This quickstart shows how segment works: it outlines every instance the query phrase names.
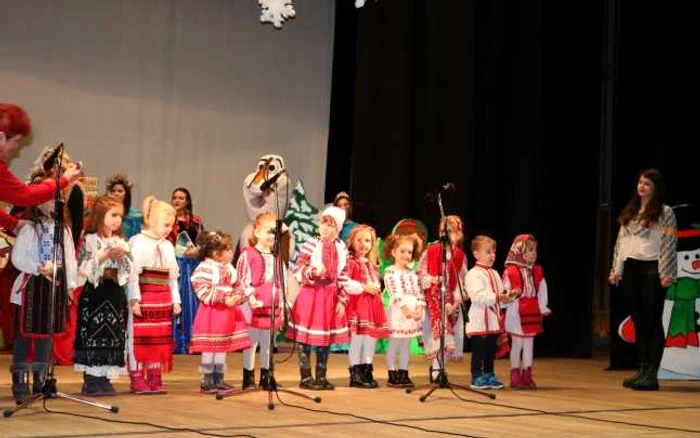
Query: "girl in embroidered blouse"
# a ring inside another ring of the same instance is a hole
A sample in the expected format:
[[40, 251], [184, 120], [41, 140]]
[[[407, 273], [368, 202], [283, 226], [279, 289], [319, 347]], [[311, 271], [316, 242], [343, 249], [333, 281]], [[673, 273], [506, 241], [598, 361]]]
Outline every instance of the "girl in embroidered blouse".
[[[405, 235], [391, 235], [387, 242], [395, 265], [386, 269], [384, 278], [386, 287], [390, 297], [390, 304], [388, 314], [391, 330], [391, 335], [386, 356], [386, 361], [388, 373], [388, 386], [402, 388], [414, 386], [408, 372], [410, 342], [412, 338], [422, 335], [424, 314], [426, 305], [418, 274], [410, 268], [410, 264], [418, 258], [419, 241], [413, 237]], [[399, 355], [399, 369], [395, 370], [395, 355], [398, 349]]]
[[[280, 258], [275, 258], [273, 251], [275, 240], [276, 215], [270, 213], [262, 213], [257, 215], [254, 222], [253, 231], [249, 240], [249, 246], [245, 247], [238, 260], [237, 269], [239, 276], [240, 287], [244, 289], [250, 309], [250, 323], [248, 328], [251, 339], [251, 346], [243, 352], [243, 389], [255, 387], [255, 355], [256, 347], [260, 344], [260, 385], [266, 390], [270, 389], [269, 361], [270, 357], [270, 335], [272, 303], [275, 298], [275, 332], [280, 329], [282, 321], [281, 310], [282, 304], [282, 291], [283, 281], [286, 288], [286, 270], [285, 265]], [[273, 281], [276, 273], [278, 281]], [[280, 264], [275, 268], [275, 262]]]
[[[449, 240], [449, 247], [446, 252], [446, 263], [442, 261], [442, 245], [438, 242], [431, 244], [421, 256], [419, 271], [424, 274], [421, 279], [421, 284], [424, 291], [427, 305], [423, 333], [424, 346], [426, 358], [432, 361], [430, 368], [430, 375], [431, 381], [438, 377], [440, 366], [446, 371], [448, 361], [459, 361], [463, 355], [464, 327], [464, 320], [461, 309], [464, 280], [467, 273], [467, 257], [461, 248], [464, 236], [464, 223], [458, 215], [449, 215], [438, 224], [439, 235]], [[446, 288], [445, 304], [446, 316], [444, 349], [442, 358], [439, 357], [440, 343], [440, 321], [442, 320], [441, 295], [441, 281], [444, 281]], [[447, 278], [442, 278], [443, 268]]]
[[[348, 327], [345, 310], [347, 300], [346, 293], [342, 287], [341, 280], [346, 274], [347, 252], [346, 246], [338, 236], [345, 218], [345, 211], [337, 207], [328, 207], [321, 214], [319, 226], [320, 237], [308, 240], [302, 247], [294, 268], [294, 276], [302, 286], [292, 307], [287, 333], [287, 337], [299, 343], [300, 388], [315, 390], [333, 390], [334, 386], [326, 378], [330, 345], [348, 342]], [[316, 379], [311, 376], [310, 361], [311, 346], [317, 347]]]
[[375, 388], [379, 386], [373, 377], [373, 368], [372, 364], [375, 351], [375, 344], [378, 339], [387, 338], [391, 333], [383, 306], [382, 293], [377, 265], [376, 244], [376, 233], [372, 227], [365, 225], [356, 225], [349, 234], [348, 241], [348, 276], [344, 281], [344, 287], [349, 296], [347, 312], [351, 339], [349, 351], [350, 373], [350, 387]]
[[181, 311], [181, 303], [178, 285], [179, 270], [172, 243], [166, 239], [172, 229], [175, 218], [175, 210], [170, 204], [158, 200], [153, 196], [149, 196], [143, 201], [144, 229], [129, 240], [134, 268], [134, 272], [129, 281], [127, 289], [130, 307], [130, 316], [128, 326], [128, 339], [129, 373], [131, 381], [131, 391], [137, 394], [165, 393], [162, 377], [162, 372], [169, 372], [172, 368], [173, 347], [172, 314], [178, 315]]
[[548, 290], [541, 266], [536, 264], [537, 256], [537, 242], [534, 236], [529, 234], [520, 234], [514, 239], [505, 262], [505, 269], [502, 276], [504, 290], [514, 298], [513, 302], [505, 305], [505, 331], [512, 337], [512, 346], [510, 352], [511, 374], [510, 386], [514, 388], [529, 389], [536, 389], [536, 384], [532, 375], [534, 337], [543, 332], [542, 319], [551, 313], [548, 307]]
[[84, 372], [83, 395], [92, 396], [116, 395], [116, 391], [109, 380], [113, 377], [126, 374], [125, 360], [126, 328], [128, 313], [125, 287], [134, 270], [129, 255], [129, 247], [122, 237], [121, 225], [124, 210], [122, 202], [112, 197], [104, 196], [96, 200], [88, 220], [83, 244], [81, 250], [79, 274], [86, 283], [78, 303], [78, 317], [75, 342], [74, 370]]
[[609, 282], [616, 287], [621, 282], [625, 301], [635, 327], [637, 353], [639, 369], [636, 374], [624, 380], [623, 386], [637, 390], [659, 390], [657, 375], [665, 345], [662, 319], [665, 297], [665, 289], [675, 281], [677, 273], [676, 234], [676, 220], [674, 212], [669, 206], [664, 204], [664, 178], [658, 169], [647, 169], [640, 173], [635, 192], [618, 219], [620, 226], [614, 252], [613, 263], [609, 277]]
[[220, 232], [210, 231], [200, 234], [199, 242], [204, 259], [197, 267], [191, 278], [193, 289], [200, 301], [200, 306], [196, 315], [192, 331], [192, 340], [189, 347], [189, 353], [201, 353], [200, 371], [203, 376], [200, 390], [204, 393], [229, 393], [234, 389], [224, 381], [227, 352], [244, 350], [251, 345], [245, 317], [239, 306], [243, 302], [244, 296], [237, 284], [237, 273], [231, 264], [232, 254], [232, 243], [230, 235]]

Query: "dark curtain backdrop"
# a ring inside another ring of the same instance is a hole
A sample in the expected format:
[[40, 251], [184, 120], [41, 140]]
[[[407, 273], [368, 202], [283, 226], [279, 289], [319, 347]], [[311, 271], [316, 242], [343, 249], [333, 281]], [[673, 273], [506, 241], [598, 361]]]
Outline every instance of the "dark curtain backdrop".
[[[443, 197], [446, 213], [458, 214], [466, 220], [466, 245], [475, 234], [488, 234], [499, 242], [496, 266], [500, 271], [514, 235], [532, 232], [539, 240], [539, 261], [545, 269], [554, 316], [545, 322], [546, 334], [535, 343], [537, 356], [590, 357], [592, 348], [592, 303], [596, 247], [596, 217], [598, 198], [604, 2], [563, 2], [487, 0], [381, 0], [356, 11], [349, 1], [336, 2], [336, 30], [326, 188], [327, 202], [340, 190], [349, 191], [355, 200], [355, 220], [372, 224], [382, 236], [402, 217], [415, 217], [426, 222], [434, 239], [439, 214], [435, 205], [424, 202], [425, 194], [453, 181], [458, 190]], [[637, 170], [648, 165], [674, 167], [665, 136], [648, 132], [661, 126], [657, 117], [663, 111], [647, 100], [640, 107], [637, 78], [619, 92], [629, 99], [620, 104], [618, 149], [614, 177], [623, 195], [615, 204], [621, 208], [634, 187]], [[622, 33], [620, 50], [629, 52], [618, 79], [622, 84], [642, 60], [641, 48], [625, 49]], [[646, 162], [624, 158], [631, 151], [642, 151]], [[647, 116], [643, 134], [636, 118], [641, 113]], [[654, 41], [660, 51], [664, 43]]]

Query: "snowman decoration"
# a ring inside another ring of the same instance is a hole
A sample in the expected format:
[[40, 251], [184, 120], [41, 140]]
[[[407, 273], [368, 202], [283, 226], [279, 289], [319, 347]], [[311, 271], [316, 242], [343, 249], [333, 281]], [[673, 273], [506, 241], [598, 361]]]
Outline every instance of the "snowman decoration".
[[663, 318], [664, 328], [666, 332], [666, 346], [658, 375], [660, 379], [671, 379], [700, 380], [700, 347], [698, 336], [700, 329], [699, 321], [700, 309], [700, 213], [696, 207], [687, 204], [673, 208], [677, 219], [677, 260], [678, 266], [677, 281], [668, 288], [664, 308]]

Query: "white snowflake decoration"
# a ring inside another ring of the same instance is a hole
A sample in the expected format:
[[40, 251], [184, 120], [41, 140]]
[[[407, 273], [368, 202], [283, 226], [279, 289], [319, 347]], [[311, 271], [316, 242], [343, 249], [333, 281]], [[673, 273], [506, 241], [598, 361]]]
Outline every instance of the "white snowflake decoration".
[[[366, 3], [366, 0], [355, 0], [354, 2], [357, 9], [364, 7]], [[379, 1], [377, 0], [375, 0], [375, 3]]]
[[284, 21], [295, 16], [296, 13], [294, 9], [293, 0], [257, 0], [262, 9], [260, 20], [262, 23], [271, 22], [275, 28], [280, 29]]

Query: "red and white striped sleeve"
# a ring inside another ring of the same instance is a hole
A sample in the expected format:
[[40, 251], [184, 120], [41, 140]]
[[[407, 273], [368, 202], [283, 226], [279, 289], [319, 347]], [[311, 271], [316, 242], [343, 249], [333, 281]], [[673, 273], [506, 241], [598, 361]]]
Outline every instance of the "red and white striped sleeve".
[[214, 272], [214, 268], [209, 264], [203, 261], [195, 270], [191, 278], [192, 287], [194, 292], [202, 303], [211, 305], [224, 302], [227, 294], [213, 284]]

